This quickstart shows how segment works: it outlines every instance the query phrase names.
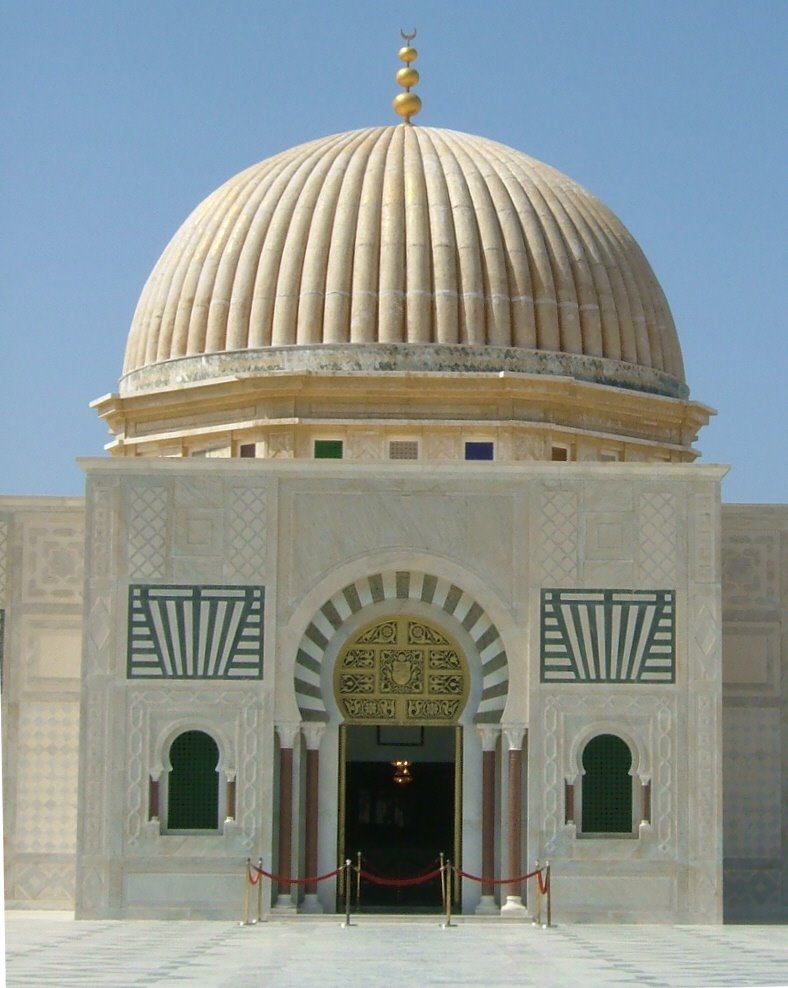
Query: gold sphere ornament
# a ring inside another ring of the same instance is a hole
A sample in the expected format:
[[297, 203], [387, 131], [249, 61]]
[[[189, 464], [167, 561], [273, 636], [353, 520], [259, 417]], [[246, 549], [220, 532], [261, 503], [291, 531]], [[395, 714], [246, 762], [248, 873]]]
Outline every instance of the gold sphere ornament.
[[401, 61], [409, 64], [417, 59], [418, 55], [417, 50], [411, 46], [407, 45], [400, 48], [398, 55]]
[[414, 68], [407, 66], [399, 69], [396, 75], [396, 82], [405, 88], [409, 88], [416, 85], [419, 80], [419, 72]]
[[403, 117], [409, 122], [411, 116], [415, 115], [421, 110], [422, 104], [420, 97], [416, 93], [410, 92], [404, 92], [395, 96], [392, 102], [393, 108], [397, 114]]

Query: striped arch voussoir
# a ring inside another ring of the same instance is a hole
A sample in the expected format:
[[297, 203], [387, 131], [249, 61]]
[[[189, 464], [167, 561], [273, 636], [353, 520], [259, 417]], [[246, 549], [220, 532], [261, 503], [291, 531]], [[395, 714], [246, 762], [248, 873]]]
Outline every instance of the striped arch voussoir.
[[295, 692], [302, 718], [306, 721], [326, 721], [328, 717], [321, 689], [321, 668], [325, 652], [333, 636], [351, 616], [370, 604], [397, 599], [418, 601], [438, 608], [459, 621], [471, 637], [481, 661], [482, 671], [482, 697], [474, 719], [476, 723], [498, 723], [506, 701], [508, 686], [508, 661], [500, 634], [479, 603], [455, 584], [434, 576], [407, 571], [391, 571], [362, 578], [344, 587], [323, 604], [311, 620], [299, 644], [295, 670]]

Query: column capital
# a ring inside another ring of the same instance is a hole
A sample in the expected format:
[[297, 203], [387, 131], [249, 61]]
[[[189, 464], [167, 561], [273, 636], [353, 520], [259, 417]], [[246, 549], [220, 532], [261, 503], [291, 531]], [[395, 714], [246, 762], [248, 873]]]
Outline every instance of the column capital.
[[301, 726], [299, 722], [284, 722], [275, 724], [275, 729], [280, 742], [280, 746], [285, 749], [293, 749]]
[[483, 751], [494, 751], [501, 732], [500, 725], [477, 725], [477, 731], [481, 740]]
[[507, 725], [503, 727], [503, 733], [509, 750], [521, 750], [523, 745], [523, 741], [527, 731], [526, 725]]
[[310, 722], [306, 723], [302, 723], [301, 727], [304, 735], [306, 746], [308, 750], [315, 750], [319, 748], [326, 726], [325, 722]]

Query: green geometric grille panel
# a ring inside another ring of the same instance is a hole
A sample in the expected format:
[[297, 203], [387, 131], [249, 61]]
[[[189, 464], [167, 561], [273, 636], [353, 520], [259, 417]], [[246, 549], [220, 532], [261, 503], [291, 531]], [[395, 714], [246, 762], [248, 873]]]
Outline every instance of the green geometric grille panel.
[[670, 683], [675, 682], [675, 591], [543, 589], [541, 597], [541, 680], [546, 683], [567, 682], [609, 683], [613, 682]]
[[199, 830], [216, 829], [218, 825], [218, 775], [216, 771], [219, 755], [218, 747], [210, 736], [201, 731], [188, 731], [176, 737], [171, 746], [169, 755], [171, 766], [168, 788], [168, 803], [167, 826], [168, 830]]
[[628, 745], [615, 735], [599, 735], [589, 742], [584, 751], [582, 761], [584, 772], [582, 787], [582, 832], [587, 833], [629, 833], [632, 829], [632, 778], [629, 772], [633, 760]]
[[263, 673], [263, 637], [264, 587], [130, 585], [129, 591], [129, 623], [127, 669], [128, 678], [188, 678], [259, 679]]

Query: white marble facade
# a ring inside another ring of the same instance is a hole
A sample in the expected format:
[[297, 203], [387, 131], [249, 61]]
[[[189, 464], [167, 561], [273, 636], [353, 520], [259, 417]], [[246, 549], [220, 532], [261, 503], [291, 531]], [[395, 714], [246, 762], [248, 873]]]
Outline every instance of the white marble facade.
[[[527, 776], [523, 791], [523, 862], [551, 859], [557, 914], [567, 919], [718, 921], [721, 917], [721, 726], [718, 468], [544, 464], [416, 468], [294, 462], [146, 462], [85, 461], [88, 472], [79, 801], [80, 821], [76, 840], [76, 669], [67, 647], [51, 647], [79, 635], [78, 611], [67, 620], [66, 606], [78, 605], [81, 584], [67, 591], [65, 546], [81, 538], [79, 506], [71, 504], [69, 525], [46, 503], [46, 526], [35, 526], [33, 512], [7, 511], [24, 580], [6, 601], [5, 747], [20, 751], [6, 766], [6, 826], [9, 899], [20, 904], [60, 904], [74, 898], [80, 916], [238, 915], [243, 860], [272, 861], [276, 846], [275, 726], [304, 722], [314, 701], [304, 693], [298, 657], [307, 630], [342, 589], [381, 576], [378, 598], [330, 630], [317, 654], [326, 724], [321, 740], [319, 865], [323, 871], [336, 864], [338, 714], [331, 692], [330, 666], [347, 634], [367, 617], [403, 609], [429, 617], [461, 643], [471, 670], [471, 698], [463, 716], [463, 866], [479, 871], [479, 718], [492, 730], [526, 728]], [[135, 679], [128, 668], [129, 586], [265, 587], [264, 671], [261, 679]], [[543, 589], [673, 591], [675, 603], [675, 681], [547, 682], [540, 664]], [[165, 743], [183, 726], [204, 727], [223, 741], [221, 773], [237, 787], [235, 815], [216, 836], [170, 836], [146, 812], [149, 779], [161, 773]], [[650, 785], [650, 818], [621, 839], [586, 839], [567, 815], [565, 786], [578, 784], [578, 750], [585, 736], [616, 732], [632, 746], [637, 786]], [[23, 864], [34, 860], [43, 875], [74, 867], [76, 844], [77, 878], [56, 896], [23, 884]], [[507, 873], [506, 778], [497, 795], [496, 872]], [[24, 606], [45, 588], [61, 601], [26, 632]], [[63, 661], [62, 698], [22, 669], [49, 671]], [[487, 675], [482, 668], [493, 626], [506, 667]], [[60, 787], [40, 806], [40, 784], [54, 774]], [[296, 798], [294, 829], [297, 865], [304, 824]], [[478, 887], [465, 883], [464, 909], [477, 907]], [[45, 723], [60, 741], [54, 758], [41, 732]], [[334, 908], [334, 888], [320, 886], [323, 908]], [[426, 577], [438, 588], [426, 602]], [[55, 568], [50, 576], [41, 568], [46, 557]], [[396, 574], [411, 574], [403, 591]], [[463, 593], [449, 605], [450, 587]]]
[[[278, 843], [277, 730], [295, 737], [295, 789], [302, 791], [306, 735], [298, 726], [321, 716], [319, 870], [336, 866], [338, 715], [330, 669], [345, 639], [370, 617], [405, 612], [426, 618], [453, 635], [467, 657], [472, 683], [463, 725], [462, 864], [470, 872], [480, 871], [480, 770], [483, 735], [497, 749], [496, 875], [508, 874], [506, 753], [508, 732], [521, 733], [527, 757], [522, 790], [522, 865], [551, 860], [556, 917], [569, 921], [719, 922], [722, 917], [724, 820], [726, 915], [734, 919], [785, 917], [784, 770], [786, 763], [784, 628], [788, 508], [730, 506], [719, 511], [719, 467], [592, 464], [376, 465], [294, 461], [86, 461], [87, 499], [4, 498], [0, 503], [0, 601], [4, 618], [3, 723], [6, 896], [11, 908], [76, 907], [78, 916], [238, 916], [245, 858], [274, 863]], [[262, 678], [136, 678], [129, 665], [129, 586], [264, 588], [264, 658]], [[615, 682], [556, 680], [542, 662], [546, 587], [554, 591], [673, 591], [674, 673]], [[204, 728], [220, 741], [223, 800], [232, 780], [236, 810], [217, 835], [175, 835], [148, 814], [149, 780], [167, 773], [161, 755], [178, 729]], [[633, 835], [602, 839], [583, 836], [579, 811], [583, 742], [599, 732], [622, 736], [633, 751]], [[295, 795], [293, 868], [303, 868], [303, 804]], [[462, 908], [471, 912], [479, 906], [479, 887], [465, 882]], [[322, 908], [334, 910], [336, 888], [327, 882], [318, 889]], [[358, 596], [359, 610], [341, 612], [348, 587]], [[483, 669], [493, 652], [506, 656], [493, 673]], [[641, 819], [641, 794], [649, 788], [648, 819]], [[303, 666], [304, 648], [319, 667], [315, 674]], [[325, 632], [318, 647], [308, 636], [313, 626]], [[311, 676], [318, 699], [302, 685]]]

